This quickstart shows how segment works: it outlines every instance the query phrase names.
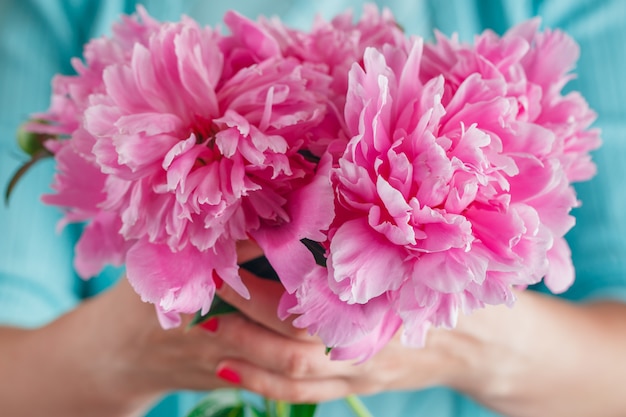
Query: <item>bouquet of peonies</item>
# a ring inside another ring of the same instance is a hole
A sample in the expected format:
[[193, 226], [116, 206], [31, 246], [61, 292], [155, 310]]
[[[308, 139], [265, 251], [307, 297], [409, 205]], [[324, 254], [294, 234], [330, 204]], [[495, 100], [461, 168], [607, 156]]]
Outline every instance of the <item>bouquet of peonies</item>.
[[58, 162], [53, 194], [44, 196], [44, 202], [65, 208], [64, 222], [87, 223], [76, 249], [75, 267], [87, 279], [109, 264], [126, 266], [128, 279], [142, 299], [155, 305], [163, 327], [178, 326], [181, 313], [210, 314], [217, 276], [244, 297], [250, 296], [238, 273], [236, 242], [252, 238], [258, 243], [286, 290], [277, 314], [296, 317], [294, 324], [320, 336], [333, 358], [365, 360], [382, 348], [400, 328], [406, 345], [422, 347], [429, 326], [454, 327], [458, 314], [489, 305], [515, 303], [513, 289], [544, 281], [553, 292], [565, 291], [575, 277], [564, 235], [575, 223], [569, 211], [578, 204], [572, 182], [589, 179], [596, 171], [588, 153], [599, 145], [599, 133], [588, 128], [596, 117], [578, 93], [561, 94], [579, 54], [575, 41], [559, 31], [538, 31], [539, 20], [526, 21], [500, 37], [487, 30], [470, 45], [437, 33], [433, 43], [404, 35], [390, 13], [368, 5], [357, 22], [349, 12], [328, 21], [317, 19], [309, 32], [289, 28], [275, 18], [252, 21], [232, 11], [223, 18], [229, 34], [185, 18], [173, 23], [155, 22], [142, 7], [113, 27], [113, 36], [93, 40], [84, 49], [84, 61], [74, 60], [75, 76], [56, 76], [50, 110], [34, 116], [24, 129], [38, 137]]

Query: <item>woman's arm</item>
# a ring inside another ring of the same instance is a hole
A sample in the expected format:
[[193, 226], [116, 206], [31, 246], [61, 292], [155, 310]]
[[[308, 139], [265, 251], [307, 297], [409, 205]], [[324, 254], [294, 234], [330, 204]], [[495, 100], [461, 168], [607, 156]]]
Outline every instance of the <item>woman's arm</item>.
[[577, 305], [559, 299], [528, 291], [520, 294], [518, 303], [514, 308], [498, 307], [477, 312], [472, 316], [463, 319], [456, 330], [449, 332], [441, 330], [434, 332], [433, 337], [440, 338], [445, 350], [460, 361], [459, 373], [448, 380], [449, 385], [467, 393], [490, 408], [512, 417], [541, 416], [622, 416], [626, 406], [626, 398], [623, 394], [626, 371], [624, 356], [626, 349], [626, 305], [609, 301]]
[[124, 345], [131, 346], [132, 341], [137, 337], [137, 353], [147, 348], [140, 337], [155, 326], [154, 310], [142, 304], [126, 284], [121, 284], [110, 291], [81, 305], [71, 312], [43, 327], [35, 329], [0, 327], [0, 371], [6, 384], [0, 392], [1, 411], [8, 415], [33, 416], [45, 414], [55, 416], [133, 416], [135, 411], [144, 410], [153, 401], [154, 393], [134, 391], [136, 383], [126, 375], [128, 371], [129, 352], [124, 352]]

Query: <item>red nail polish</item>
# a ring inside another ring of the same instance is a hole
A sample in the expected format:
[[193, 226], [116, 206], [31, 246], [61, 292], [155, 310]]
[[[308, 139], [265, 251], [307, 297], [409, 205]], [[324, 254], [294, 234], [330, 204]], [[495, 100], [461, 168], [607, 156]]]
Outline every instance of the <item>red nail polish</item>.
[[200, 327], [212, 333], [216, 332], [218, 328], [218, 321], [217, 317], [211, 317], [205, 321], [200, 324]]
[[238, 373], [237, 373], [231, 369], [226, 367], [222, 367], [222, 368], [217, 370], [216, 375], [220, 378], [224, 380], [233, 384], [239, 384], [241, 381], [241, 379]]
[[218, 291], [223, 285], [223, 281], [221, 277], [219, 276], [215, 270], [213, 270], [212, 275], [213, 280], [216, 288]]

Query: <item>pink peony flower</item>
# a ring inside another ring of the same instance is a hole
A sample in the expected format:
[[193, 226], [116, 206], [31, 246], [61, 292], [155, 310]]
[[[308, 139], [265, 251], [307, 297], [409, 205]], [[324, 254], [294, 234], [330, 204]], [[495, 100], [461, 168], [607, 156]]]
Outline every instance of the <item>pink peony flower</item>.
[[[379, 48], [386, 44], [401, 45], [406, 43], [407, 39], [389, 9], [379, 10], [375, 4], [365, 4], [361, 18], [355, 21], [353, 14], [350, 10], [336, 16], [329, 22], [317, 16], [309, 33], [287, 27], [278, 19], [267, 19], [262, 17], [258, 20], [265, 32], [270, 33], [274, 39], [283, 56], [314, 64], [322, 71], [330, 75], [332, 80], [329, 97], [334, 112], [329, 114], [324, 122], [311, 131], [315, 138], [311, 148], [314, 153], [320, 154], [328, 149], [328, 144], [338, 138], [342, 140], [344, 147], [347, 140], [344, 135], [343, 114], [348, 86], [348, 72], [355, 62], [362, 63], [365, 48], [372, 47]], [[333, 147], [339, 157], [341, 147]], [[249, 29], [241, 27], [249, 33]]]
[[500, 38], [489, 30], [476, 37], [473, 45], [459, 43], [455, 38], [449, 40], [437, 32], [437, 43], [425, 45], [422, 80], [443, 73], [446, 78], [447, 97], [454, 93], [465, 79], [475, 72], [486, 80], [503, 79], [506, 83], [505, 96], [515, 99], [518, 109], [517, 119], [527, 121], [552, 131], [556, 136], [548, 151], [560, 160], [569, 181], [584, 181], [595, 175], [595, 167], [588, 153], [600, 145], [599, 132], [588, 128], [597, 117], [577, 91], [563, 96], [561, 92], [566, 83], [574, 77], [570, 74], [579, 55], [579, 49], [574, 40], [561, 31], [538, 31], [540, 20], [536, 18], [516, 26]]
[[[67, 221], [91, 221], [77, 246], [76, 263], [79, 273], [86, 278], [98, 272], [107, 263], [126, 263], [128, 279], [144, 300], [156, 304], [165, 327], [179, 323], [178, 313], [208, 312], [214, 293], [213, 275], [217, 275], [245, 297], [249, 295], [237, 273], [235, 242], [246, 238], [250, 232], [265, 226], [275, 226], [292, 221], [286, 208], [291, 194], [314, 180], [318, 166], [302, 155], [311, 140], [310, 130], [322, 122], [328, 111], [329, 76], [308, 63], [280, 56], [278, 49], [259, 50], [259, 43], [273, 43], [270, 37], [246, 43], [242, 33], [225, 36], [186, 17], [176, 23], [156, 23], [140, 8], [140, 19], [128, 18], [117, 27], [113, 38], [94, 41], [86, 49], [86, 66], [77, 65], [77, 76], [58, 78], [51, 110], [40, 117], [52, 124], [42, 127], [71, 137], [60, 145], [55, 144], [60, 162], [55, 195], [44, 198], [47, 203], [68, 207]], [[76, 196], [88, 189], [88, 199], [76, 201]], [[102, 231], [110, 245], [100, 245]], [[83, 172], [90, 172], [81, 182]]]
[[[353, 13], [349, 10], [335, 17], [330, 21], [317, 17], [310, 32], [304, 32], [287, 27], [278, 19], [268, 19], [261, 17], [260, 22], [264, 30], [271, 34], [276, 41], [276, 45], [284, 56], [297, 58], [301, 61], [322, 64], [333, 78], [334, 92], [344, 97], [347, 90], [348, 71], [354, 62], [361, 63], [365, 49], [369, 47], [381, 47], [386, 44], [401, 46], [408, 41], [388, 8], [381, 11], [373, 4], [364, 5], [362, 16], [355, 23]], [[230, 21], [227, 14], [226, 22]]]
[[[589, 153], [600, 145], [599, 130], [589, 128], [596, 116], [577, 91], [562, 96], [561, 90], [572, 77], [571, 72], [579, 55], [578, 45], [563, 32], [547, 30], [539, 32], [540, 19], [534, 19], [514, 27], [501, 38], [488, 31], [477, 37], [473, 45], [462, 45], [455, 39], [449, 40], [438, 34], [437, 43], [425, 47], [423, 65], [424, 79], [434, 74], [445, 74], [448, 94], [453, 94], [472, 73], [479, 73], [484, 80], [505, 80], [503, 96], [511, 99], [512, 107], [517, 106], [518, 129], [524, 129], [523, 134], [536, 139], [524, 142], [510, 140], [502, 143], [515, 160], [520, 172], [511, 182], [511, 195], [532, 205], [538, 212], [543, 223], [550, 228], [557, 242], [548, 252], [550, 270], [545, 281], [549, 288], [556, 292], [564, 291], [574, 279], [568, 246], [563, 237], [574, 224], [574, 219], [567, 214], [574, 205], [574, 192], [568, 183], [590, 179], [596, 172]], [[546, 136], [539, 133], [542, 128], [553, 134], [550, 140], [540, 140]], [[532, 153], [536, 160], [516, 154], [521, 150]], [[522, 144], [527, 149], [519, 149]]]
[[[475, 46], [461, 45], [438, 34], [438, 44], [425, 46], [419, 37], [407, 44], [366, 49], [363, 65], [351, 66], [344, 119], [351, 141], [330, 174], [335, 197], [335, 215], [322, 242], [327, 254], [327, 268], [312, 265], [310, 253], [295, 261], [312, 269], [281, 279], [292, 282], [282, 303], [282, 314], [298, 314], [295, 324], [320, 335], [336, 358], [367, 359], [384, 345], [401, 325], [405, 344], [422, 347], [429, 326], [454, 327], [459, 311], [470, 312], [487, 304], [514, 304], [513, 287], [538, 283], [543, 277], [553, 291], [564, 291], [574, 278], [564, 234], [574, 225], [570, 210], [578, 204], [570, 181], [588, 178], [594, 171], [586, 152], [598, 146], [597, 132], [587, 130], [594, 116], [580, 96], [560, 96], [577, 52], [575, 44], [559, 32], [536, 34], [537, 21], [516, 27], [500, 39], [488, 31], [477, 38]], [[551, 67], [540, 67], [541, 56], [556, 47], [565, 59]], [[582, 154], [584, 162], [573, 164]]]

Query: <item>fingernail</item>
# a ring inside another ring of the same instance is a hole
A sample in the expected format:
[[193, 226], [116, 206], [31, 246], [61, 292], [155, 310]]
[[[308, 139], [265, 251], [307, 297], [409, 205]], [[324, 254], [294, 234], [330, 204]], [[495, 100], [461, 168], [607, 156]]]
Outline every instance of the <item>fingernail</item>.
[[200, 327], [212, 333], [216, 332], [218, 328], [218, 321], [217, 317], [211, 317], [205, 321], [200, 324]]
[[213, 280], [216, 288], [218, 291], [223, 285], [223, 281], [221, 277], [219, 276], [215, 270], [213, 270], [212, 275]]
[[222, 379], [228, 382], [235, 384], [239, 384], [241, 381], [241, 379], [238, 373], [227, 367], [223, 367], [219, 369], [218, 369], [216, 373], [217, 376]]

